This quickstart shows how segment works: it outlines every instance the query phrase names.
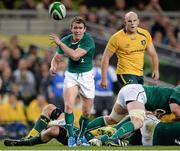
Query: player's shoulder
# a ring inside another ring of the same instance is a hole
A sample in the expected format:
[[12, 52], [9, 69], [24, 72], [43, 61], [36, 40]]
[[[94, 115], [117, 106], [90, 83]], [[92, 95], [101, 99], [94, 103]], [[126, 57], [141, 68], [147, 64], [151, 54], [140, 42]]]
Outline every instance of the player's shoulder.
[[180, 85], [179, 85], [175, 87], [174, 86], [174, 90], [180, 92]]
[[140, 34], [147, 36], [151, 35], [150, 34], [148, 30], [138, 27], [137, 29], [137, 33]]
[[92, 37], [92, 34], [88, 32], [85, 32], [84, 35], [87, 36]]
[[114, 40], [112, 41], [116, 40], [114, 41], [118, 40], [120, 40], [118, 39], [122, 37], [122, 39], [125, 35], [124, 34], [124, 30], [122, 29], [116, 32], [110, 37], [111, 41]]
[[120, 36], [124, 34], [124, 29], [125, 28], [121, 29], [113, 34], [112, 37]]
[[84, 40], [88, 40], [89, 42], [89, 40], [94, 41], [93, 38], [92, 34], [91, 34], [87, 32], [85, 32], [83, 38]]
[[85, 32], [84, 34], [84, 38], [93, 38], [92, 34], [88, 32]]
[[61, 38], [61, 41], [64, 41], [62, 42], [67, 41], [72, 39], [72, 34], [69, 34]]

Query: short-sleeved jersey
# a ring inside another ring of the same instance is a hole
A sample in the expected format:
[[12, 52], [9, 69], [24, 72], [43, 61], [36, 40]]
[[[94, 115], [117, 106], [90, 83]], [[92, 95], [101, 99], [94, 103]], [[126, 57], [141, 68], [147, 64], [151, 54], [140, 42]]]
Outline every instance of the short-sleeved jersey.
[[166, 87], [150, 86], [143, 86], [146, 93], [147, 99], [147, 103], [145, 105], [146, 109], [150, 111], [154, 111], [156, 109], [162, 109], [166, 111], [167, 113], [171, 113], [170, 112], [169, 102], [171, 98], [174, 98], [174, 101], [179, 104], [180, 104], [180, 91], [177, 87], [175, 88]]
[[116, 72], [118, 74], [131, 74], [139, 76], [142, 76], [143, 74], [144, 60], [144, 55], [146, 48], [152, 44], [152, 39], [150, 34], [148, 31], [141, 28], [138, 28], [136, 33], [132, 35], [130, 35], [123, 29], [114, 34], [110, 39], [106, 47], [107, 48], [111, 51], [117, 55], [118, 60]]
[[[80, 60], [75, 61], [69, 57], [68, 64], [68, 71], [72, 73], [79, 73], [86, 72], [91, 70], [93, 66], [93, 58], [95, 51], [95, 45], [94, 41], [92, 37], [89, 33], [84, 33], [83, 37], [79, 42], [75, 43], [72, 42], [73, 37], [71, 33], [70, 35], [64, 37], [61, 41], [65, 44], [70, 48], [74, 50], [78, 48], [78, 47], [84, 49], [87, 53], [79, 59]], [[58, 47], [56, 52], [60, 54], [64, 54], [63, 50], [59, 47]]]

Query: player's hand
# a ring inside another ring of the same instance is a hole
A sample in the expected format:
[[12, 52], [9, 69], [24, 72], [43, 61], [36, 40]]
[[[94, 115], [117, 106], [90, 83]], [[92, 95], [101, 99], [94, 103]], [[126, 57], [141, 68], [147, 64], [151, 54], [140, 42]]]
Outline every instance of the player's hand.
[[107, 79], [102, 79], [101, 82], [101, 87], [105, 89], [107, 88], [108, 84]]
[[56, 34], [52, 34], [48, 37], [51, 37], [49, 38], [52, 42], [53, 43], [57, 44], [55, 45], [60, 45], [61, 42], [59, 38]]
[[50, 75], [54, 76], [56, 74], [57, 70], [57, 69], [58, 68], [51, 66], [49, 71], [50, 73]]
[[153, 71], [152, 76], [152, 77], [154, 80], [158, 80], [159, 78], [159, 71]]

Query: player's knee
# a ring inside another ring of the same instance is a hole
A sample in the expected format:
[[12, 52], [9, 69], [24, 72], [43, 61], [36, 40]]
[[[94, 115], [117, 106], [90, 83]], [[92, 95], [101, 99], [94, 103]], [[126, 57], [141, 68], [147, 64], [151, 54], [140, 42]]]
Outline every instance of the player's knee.
[[115, 124], [119, 122], [125, 115], [123, 114], [119, 114], [113, 109], [110, 115], [105, 117], [105, 123], [106, 121], [108, 125]]
[[73, 106], [74, 104], [70, 102], [65, 102], [65, 111], [68, 112], [68, 111], [72, 112], [73, 108]]
[[134, 125], [135, 129], [138, 129], [142, 127], [143, 125], [143, 123], [145, 119], [145, 111], [141, 109], [134, 109], [130, 111], [129, 114], [130, 117], [132, 122]]
[[56, 106], [52, 104], [49, 104], [43, 108], [42, 114], [45, 115], [45, 116], [50, 118], [50, 116], [53, 110], [56, 109]]
[[177, 118], [179, 119], [180, 117], [180, 106], [179, 105], [175, 103], [171, 103], [170, 105], [171, 111], [176, 117]]
[[138, 118], [139, 117], [131, 117], [131, 121], [133, 124], [135, 129], [140, 129], [143, 125], [144, 120], [143, 122], [143, 120]]

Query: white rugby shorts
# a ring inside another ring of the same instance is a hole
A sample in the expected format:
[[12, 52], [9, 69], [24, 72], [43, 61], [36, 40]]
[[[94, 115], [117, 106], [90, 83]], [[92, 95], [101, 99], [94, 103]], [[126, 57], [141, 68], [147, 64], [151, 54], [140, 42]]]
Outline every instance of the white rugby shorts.
[[121, 89], [118, 94], [118, 96], [116, 102], [122, 106], [122, 107], [126, 109], [127, 107], [127, 106], [126, 102], [129, 101], [136, 101], [140, 102], [144, 104], [146, 104], [147, 100], [145, 91], [142, 85], [140, 84], [129, 84], [127, 85], [122, 88]]
[[72, 87], [76, 85], [80, 88], [80, 94], [86, 98], [93, 99], [94, 99], [95, 95], [95, 87], [94, 78], [94, 74], [93, 70], [89, 70], [91, 71], [80, 73], [73, 73], [66, 71], [65, 74], [64, 84], [64, 88], [68, 88]]

